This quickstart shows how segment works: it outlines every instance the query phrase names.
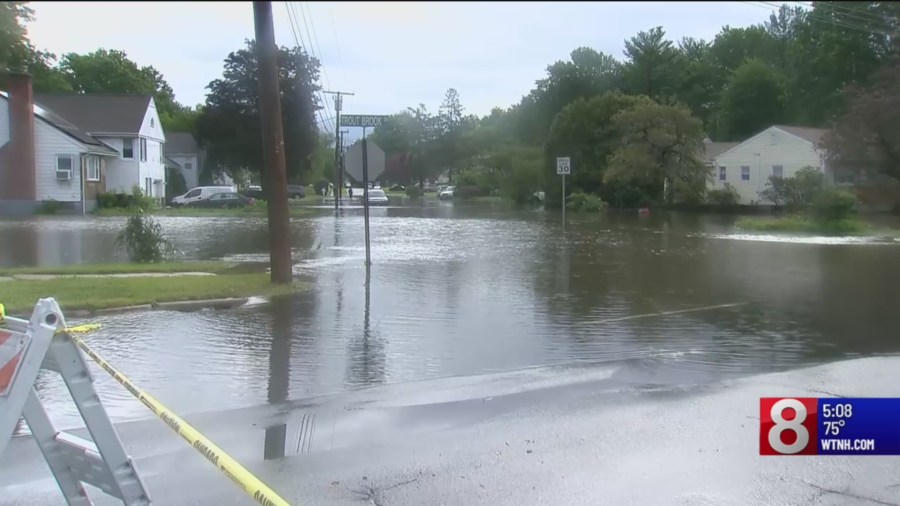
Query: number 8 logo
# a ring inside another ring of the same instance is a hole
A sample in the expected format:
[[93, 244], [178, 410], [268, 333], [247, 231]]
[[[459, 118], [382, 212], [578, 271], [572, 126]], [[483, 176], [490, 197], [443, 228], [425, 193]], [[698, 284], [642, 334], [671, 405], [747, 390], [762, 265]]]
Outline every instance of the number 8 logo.
[[[802, 424], [807, 419], [808, 413], [803, 403], [796, 399], [782, 399], [774, 403], [770, 411], [770, 416], [774, 424], [768, 435], [768, 442], [772, 449], [782, 454], [795, 454], [805, 449], [809, 441], [809, 432]], [[793, 431], [797, 436], [795, 442], [789, 445], [782, 442], [781, 436], [783, 432], [788, 430]], [[791, 420], [785, 420], [783, 414], [786, 409], [793, 409], [797, 415]]]

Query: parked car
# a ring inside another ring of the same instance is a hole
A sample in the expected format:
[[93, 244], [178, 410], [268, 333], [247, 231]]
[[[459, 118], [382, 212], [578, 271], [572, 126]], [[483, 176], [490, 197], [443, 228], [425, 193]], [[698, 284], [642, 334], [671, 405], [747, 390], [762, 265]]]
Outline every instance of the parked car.
[[234, 192], [235, 188], [231, 186], [205, 186], [201, 187], [196, 187], [193, 189], [182, 195], [174, 197], [170, 203], [174, 206], [185, 205], [207, 199], [216, 194], [226, 192]]
[[398, 192], [402, 192], [406, 190], [405, 186], [400, 184], [396, 184], [390, 187], [390, 191]]
[[424, 188], [424, 192], [434, 192], [438, 191], [438, 186], [434, 183], [432, 183], [428, 182], [430, 183], [425, 183]]
[[447, 186], [439, 192], [439, 200], [449, 200], [453, 199], [455, 187], [453, 186]]
[[369, 205], [388, 205], [389, 200], [384, 191], [380, 189], [370, 189], [368, 192], [368, 201]]
[[305, 197], [305, 189], [303, 185], [287, 184], [287, 190], [288, 198], [301, 199]]
[[191, 202], [187, 207], [204, 208], [236, 208], [255, 205], [255, 198], [247, 197], [235, 192], [224, 192], [212, 195], [207, 199]]

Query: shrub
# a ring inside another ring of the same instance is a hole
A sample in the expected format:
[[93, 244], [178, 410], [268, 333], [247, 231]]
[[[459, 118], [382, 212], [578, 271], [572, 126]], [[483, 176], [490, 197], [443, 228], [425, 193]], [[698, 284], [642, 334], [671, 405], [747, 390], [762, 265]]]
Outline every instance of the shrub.
[[829, 188], [820, 192], [812, 204], [811, 208], [811, 212], [814, 218], [820, 221], [837, 222], [848, 219], [856, 214], [858, 201], [855, 195], [846, 191]]
[[594, 195], [581, 192], [573, 192], [567, 199], [566, 208], [578, 212], [597, 212], [606, 208], [607, 204], [601, 198]]
[[417, 199], [422, 197], [424, 193], [420, 187], [416, 185], [411, 185], [406, 188], [406, 195], [413, 199]]
[[119, 250], [125, 248], [131, 261], [138, 263], [156, 263], [161, 262], [171, 257], [173, 250], [171, 243], [163, 236], [160, 225], [151, 217], [139, 209], [137, 212], [128, 218], [124, 229], [117, 238], [116, 245]]
[[707, 191], [706, 198], [707, 203], [718, 206], [727, 207], [734, 206], [738, 204], [740, 197], [736, 189], [730, 184], [726, 183], [722, 189], [715, 189]]
[[156, 201], [151, 197], [145, 196], [139, 187], [136, 185], [132, 187], [132, 194], [118, 193], [100, 193], [97, 198], [98, 208], [110, 208], [140, 210], [146, 212], [150, 211], [156, 208]]
[[36, 210], [36, 214], [53, 215], [58, 213], [62, 208], [62, 204], [58, 201], [54, 199], [43, 200]]
[[462, 199], [468, 199], [482, 195], [481, 189], [477, 186], [471, 185], [467, 185], [465, 186], [459, 186], [455, 188], [454, 193], [454, 197]]
[[796, 173], [793, 177], [785, 178], [770, 176], [765, 188], [760, 194], [761, 198], [771, 202], [776, 206], [783, 207], [790, 211], [795, 211], [803, 209], [811, 205], [825, 186], [824, 176], [819, 170], [812, 167], [805, 167]]

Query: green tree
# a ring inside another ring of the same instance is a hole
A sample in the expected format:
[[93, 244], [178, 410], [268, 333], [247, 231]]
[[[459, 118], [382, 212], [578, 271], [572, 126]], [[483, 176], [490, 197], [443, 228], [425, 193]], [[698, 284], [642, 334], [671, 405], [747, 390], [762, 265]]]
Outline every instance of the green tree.
[[436, 148], [438, 157], [436, 161], [439, 167], [448, 171], [448, 177], [452, 181], [454, 169], [458, 168], [464, 156], [463, 135], [465, 117], [463, 116], [464, 108], [461, 104], [457, 90], [451, 87], [446, 93], [440, 108], [436, 121], [438, 140]]
[[579, 98], [590, 98], [621, 87], [622, 65], [613, 57], [582, 46], [571, 53], [571, 61], [559, 61], [547, 67], [547, 77], [538, 81], [535, 87], [511, 112], [510, 124], [517, 139], [528, 144], [537, 145], [544, 141], [555, 116], [562, 108]]
[[616, 91], [589, 99], [579, 99], [565, 107], [555, 118], [545, 149], [546, 157], [544, 176], [546, 192], [550, 203], [555, 203], [560, 193], [561, 180], [556, 173], [555, 158], [566, 155], [572, 159], [572, 173], [566, 185], [572, 191], [577, 188], [589, 193], [597, 194], [606, 200], [614, 200], [615, 184], [606, 184], [604, 177], [607, 167], [607, 160], [619, 146], [621, 132], [613, 122], [613, 118], [621, 112], [632, 108], [640, 104], [646, 105], [652, 102], [648, 97], [629, 95]]
[[153, 96], [160, 114], [171, 114], [182, 107], [174, 100], [174, 93], [171, 87], [157, 70], [151, 66], [141, 66], [129, 59], [125, 51], [115, 50], [99, 49], [91, 53], [85, 54], [67, 53], [60, 59], [59, 68], [75, 93], [102, 93], [149, 94]]
[[675, 79], [676, 83], [675, 98], [688, 106], [694, 115], [701, 119], [709, 131], [719, 97], [722, 81], [717, 71], [712, 55], [710, 43], [702, 40], [686, 37], [679, 44], [679, 51], [674, 65], [679, 69]]
[[697, 200], [702, 196], [711, 173], [701, 159], [705, 134], [701, 122], [692, 116], [686, 107], [644, 103], [620, 112], [613, 118], [613, 123], [620, 136], [620, 143], [609, 160], [609, 166], [604, 175], [604, 181], [631, 183], [644, 188], [655, 200], [668, 202]]
[[630, 39], [625, 41], [625, 48], [624, 53], [627, 58], [627, 63], [624, 69], [624, 76], [627, 89], [636, 94], [641, 94], [653, 98], [670, 96], [675, 91], [675, 67], [677, 52], [670, 41], [665, 39], [665, 32], [662, 27], [655, 27], [648, 31], [642, 31]]
[[[246, 47], [230, 53], [224, 61], [223, 77], [210, 82], [206, 103], [197, 122], [198, 136], [207, 149], [207, 166], [217, 171], [231, 172], [237, 169], [246, 169], [258, 174], [263, 168], [263, 148], [260, 130], [258, 67], [254, 41], [246, 40]], [[320, 63], [300, 48], [279, 47], [277, 54], [285, 146], [286, 167], [289, 180], [296, 180], [311, 170], [319, 133], [316, 124], [316, 111], [321, 109], [315, 94], [321, 88], [318, 82]]]
[[29, 72], [33, 77], [33, 86], [35, 91], [42, 92], [63, 92], [72, 90], [60, 72], [53, 67], [54, 54], [37, 50], [28, 39], [25, 24], [34, 20], [33, 10], [27, 6], [28, 2], [1, 2], [0, 7], [0, 87], [6, 88], [5, 75], [8, 71], [19, 72]]
[[720, 137], [728, 140], [741, 141], [771, 125], [781, 123], [785, 118], [785, 110], [784, 87], [782, 79], [770, 66], [759, 60], [753, 59], [747, 61], [734, 71], [724, 91], [720, 105], [721, 123]]

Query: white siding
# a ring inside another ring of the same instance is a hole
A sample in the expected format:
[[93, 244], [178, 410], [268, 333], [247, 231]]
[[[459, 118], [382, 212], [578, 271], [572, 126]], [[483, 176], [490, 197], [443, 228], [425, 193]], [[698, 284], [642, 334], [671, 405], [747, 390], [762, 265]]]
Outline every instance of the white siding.
[[[162, 154], [162, 146], [165, 142], [165, 137], [154, 101], [151, 98], [149, 106], [141, 127], [140, 136], [147, 139], [147, 160], [139, 162], [139, 179], [141, 188], [147, 191], [146, 179], [150, 178], [152, 182], [150, 186], [150, 196], [162, 199], [165, 195], [165, 169]], [[140, 159], [140, 142], [136, 141], [137, 152], [136, 156]]]
[[[37, 118], [35, 122], [36, 196], [38, 201], [53, 199], [62, 202], [81, 202], [81, 159], [80, 154], [85, 151], [82, 145], [70, 137], [44, 121]], [[57, 181], [56, 176], [56, 161], [57, 155], [69, 155], [73, 157], [73, 169], [71, 181]]]
[[[192, 189], [199, 186], [199, 180], [198, 157], [194, 155], [180, 155], [179, 154], [168, 156], [171, 160], [179, 164], [182, 168], [180, 171], [185, 180], [186, 185], [188, 190]], [[187, 163], [191, 164], [191, 169], [187, 170], [184, 165]]]
[[[807, 166], [822, 168], [824, 162], [812, 143], [776, 128], [772, 127], [718, 156], [714, 163], [712, 188], [723, 188], [726, 182], [735, 188], [740, 196], [740, 205], [768, 205], [772, 203], [762, 201], [759, 193], [764, 190], [769, 177], [773, 174], [773, 166], [780, 164], [783, 168], [783, 177], [791, 177], [799, 170]], [[744, 181], [741, 176], [742, 166], [750, 166], [750, 181]], [[726, 167], [726, 181], [719, 181], [719, 170], [722, 166]]]
[[10, 138], [8, 100], [3, 98], [0, 102], [0, 147], [6, 144]]
[[133, 185], [137, 185], [142, 188], [139, 170], [139, 140], [134, 137], [134, 155], [133, 159], [127, 159], [123, 158], [123, 138], [107, 137], [98, 139], [100, 140], [119, 152], [119, 156], [115, 158], [107, 158], [106, 186], [106, 191], [115, 193], [119, 192], [126, 193], [131, 193]]

